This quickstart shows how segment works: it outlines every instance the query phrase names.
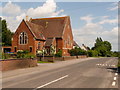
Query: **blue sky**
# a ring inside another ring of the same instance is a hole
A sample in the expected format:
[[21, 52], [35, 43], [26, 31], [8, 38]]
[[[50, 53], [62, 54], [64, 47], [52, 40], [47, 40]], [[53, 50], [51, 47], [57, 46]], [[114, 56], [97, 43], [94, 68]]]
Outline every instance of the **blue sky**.
[[8, 24], [9, 27], [11, 31], [15, 31], [22, 19], [27, 15], [31, 18], [53, 17], [60, 16], [70, 16], [71, 20], [72, 29], [74, 37], [74, 39], [81, 47], [81, 44], [84, 44], [90, 47], [92, 47], [94, 44], [96, 38], [98, 37], [102, 37], [104, 41], [105, 40], [106, 40], [112, 43], [113, 49], [111, 50], [116, 51], [118, 50], [118, 21], [117, 23], [118, 17], [118, 11], [117, 2], [115, 2], [119, 0], [113, 0], [114, 2], [92, 2], [93, 0], [90, 2], [56, 2], [56, 0], [45, 0], [42, 2], [3, 2], [1, 7], [0, 8], [1, 10], [2, 8], [2, 14], [1, 16], [7, 20]]

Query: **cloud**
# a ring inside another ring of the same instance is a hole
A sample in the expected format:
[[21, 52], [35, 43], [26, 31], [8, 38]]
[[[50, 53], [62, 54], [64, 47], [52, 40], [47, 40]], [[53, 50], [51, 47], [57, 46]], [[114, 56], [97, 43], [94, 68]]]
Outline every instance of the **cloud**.
[[18, 25], [20, 22], [21, 21], [17, 21], [16, 18], [11, 16], [12, 17], [2, 16], [2, 19], [5, 19], [7, 21], [7, 25], [9, 29], [13, 32], [17, 29]]
[[108, 8], [109, 11], [113, 11], [118, 10], [118, 3], [114, 2], [116, 3], [112, 3], [112, 7]]
[[[95, 42], [95, 39], [98, 37], [102, 37], [103, 40], [107, 40], [108, 41], [112, 44], [113, 48], [112, 50], [118, 50], [118, 27], [115, 27], [111, 28], [111, 30], [104, 28], [101, 23], [103, 19], [95, 23], [94, 24], [92, 20], [96, 18], [97, 19], [99, 18], [95, 17], [92, 17], [91, 15], [91, 19], [85, 19], [83, 20], [90, 21], [90, 23], [86, 22], [86, 24], [84, 26], [77, 29], [73, 29], [73, 33], [75, 41], [80, 45], [84, 44], [90, 47], [93, 47]], [[113, 23], [113, 21], [116, 23], [113, 18], [112, 20], [109, 19], [110, 22], [109, 23], [109, 24]], [[108, 19], [108, 16], [103, 16], [100, 18], [104, 18]], [[107, 23], [108, 23], [109, 22], [105, 22], [104, 21], [104, 25]], [[85, 17], [89, 16], [87, 15], [88, 16], [83, 16]]]
[[112, 24], [117, 24], [118, 23], [118, 19], [105, 19], [101, 21], [100, 20], [99, 24], [107, 24], [105, 23]]
[[19, 21], [21, 21], [24, 17], [25, 19], [26, 14], [24, 13], [19, 16], [16, 16], [16, 20]]
[[89, 23], [94, 19], [91, 15], [87, 15], [87, 16], [80, 17], [80, 19], [86, 21], [88, 23]]
[[41, 5], [35, 8], [29, 8], [25, 10], [21, 9], [22, 8], [14, 3], [10, 2], [8, 2], [4, 7], [0, 7], [0, 9], [2, 9], [4, 17], [7, 21], [8, 22], [8, 26], [11, 31], [15, 31], [18, 25], [21, 21], [22, 19], [26, 19], [25, 18], [28, 14], [29, 18], [37, 18], [48, 17], [59, 16], [63, 16], [63, 14], [61, 14], [65, 11], [62, 9], [58, 10], [58, 7], [55, 1], [53, 0], [45, 0], [47, 1], [42, 4], [44, 5]]
[[111, 31], [105, 31], [101, 34], [104, 36], [109, 36], [113, 38], [111, 39], [115, 38], [114, 39], [116, 38], [117, 40], [118, 34], [118, 27], [114, 27]]
[[60, 15], [63, 11], [64, 13], [64, 10], [62, 9], [57, 11], [57, 6], [55, 1], [53, 0], [48, 0], [41, 6], [36, 7], [38, 8], [30, 8], [27, 10], [25, 10], [27, 11], [21, 14], [22, 15], [17, 16], [17, 20], [20, 20], [20, 17], [22, 19], [23, 18], [27, 15], [30, 17], [34, 18], [47, 17], [51, 17]]
[[2, 10], [3, 16], [4, 14], [7, 15], [17, 15], [21, 13], [21, 9], [18, 5], [11, 3], [13, 2], [8, 2], [4, 7], [0, 7]]
[[43, 5], [36, 8], [32, 8], [28, 9], [27, 14], [28, 15], [32, 17], [41, 17], [39, 16], [43, 17], [50, 16], [56, 11], [57, 6], [54, 0], [47, 0]]

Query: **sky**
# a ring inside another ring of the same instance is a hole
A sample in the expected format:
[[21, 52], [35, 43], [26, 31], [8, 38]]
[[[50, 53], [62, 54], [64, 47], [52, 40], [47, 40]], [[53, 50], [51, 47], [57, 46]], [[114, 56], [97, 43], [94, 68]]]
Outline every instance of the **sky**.
[[35, 18], [52, 17], [70, 16], [71, 20], [72, 31], [73, 33], [74, 39], [80, 46], [83, 44], [90, 47], [90, 48], [94, 46], [95, 40], [98, 37], [102, 37], [103, 40], [108, 41], [112, 44], [112, 51], [118, 51], [118, 5], [117, 1], [119, 0], [107, 0], [111, 2], [101, 2], [104, 0], [98, 0], [98, 2], [92, 2], [95, 0], [91, 0], [91, 2], [87, 2], [89, 0], [86, 0], [86, 2], [83, 2], [80, 0], [78, 0], [82, 2], [79, 2], [76, 0], [74, 1], [76, 2], [71, 2], [70, 0], [66, 2], [63, 2], [63, 0], [44, 0], [41, 2], [19, 2], [19, 0], [16, 0], [16, 2], [5, 0], [8, 2], [2, 2], [2, 5], [0, 5], [0, 10], [2, 10], [2, 13], [0, 13], [0, 16], [7, 21], [8, 27], [12, 32], [15, 32], [22, 19], [25, 19], [26, 15], [28, 15], [30, 19], [31, 18]]

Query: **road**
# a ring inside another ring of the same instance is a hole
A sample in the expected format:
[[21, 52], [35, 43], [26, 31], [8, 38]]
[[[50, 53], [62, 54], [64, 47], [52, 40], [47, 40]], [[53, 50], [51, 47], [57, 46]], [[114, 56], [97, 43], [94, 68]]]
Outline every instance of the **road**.
[[[30, 88], [36, 90], [40, 88], [118, 88], [118, 76], [116, 72], [117, 58], [112, 57], [109, 58], [95, 58], [83, 60], [74, 60], [57, 62], [52, 64], [42, 64], [40, 65], [36, 68], [29, 70], [29, 68], [25, 69], [24, 68], [24, 73], [21, 73], [17, 75], [17, 73], [13, 75], [12, 76], [13, 72], [17, 72], [17, 70], [13, 71], [15, 70], [11, 71], [3, 72], [3, 79], [2, 84], [3, 88]], [[46, 70], [39, 70], [43, 68], [46, 68]], [[25, 72], [26, 70], [26, 74]]]

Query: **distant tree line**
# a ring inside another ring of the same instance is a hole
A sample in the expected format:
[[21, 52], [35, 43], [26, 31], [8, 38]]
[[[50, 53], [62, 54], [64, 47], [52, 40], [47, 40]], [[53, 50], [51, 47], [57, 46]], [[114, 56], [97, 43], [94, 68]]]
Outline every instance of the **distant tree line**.
[[69, 51], [70, 55], [73, 56], [82, 55], [86, 55], [92, 57], [116, 57], [120, 56], [120, 52], [114, 51], [116, 52], [111, 51], [112, 47], [111, 43], [107, 41], [103, 41], [101, 37], [98, 38], [98, 36], [96, 40], [95, 39], [95, 44], [94, 45], [91, 49], [88, 47], [89, 48], [88, 51], [82, 50], [81, 48], [77, 48], [77, 47]]
[[0, 29], [2, 32], [0, 34], [0, 39], [2, 43], [1, 42], [2, 46], [11, 46], [11, 39], [14, 33], [10, 31], [7, 27], [7, 23], [5, 19], [3, 21], [2, 18], [0, 18]]

